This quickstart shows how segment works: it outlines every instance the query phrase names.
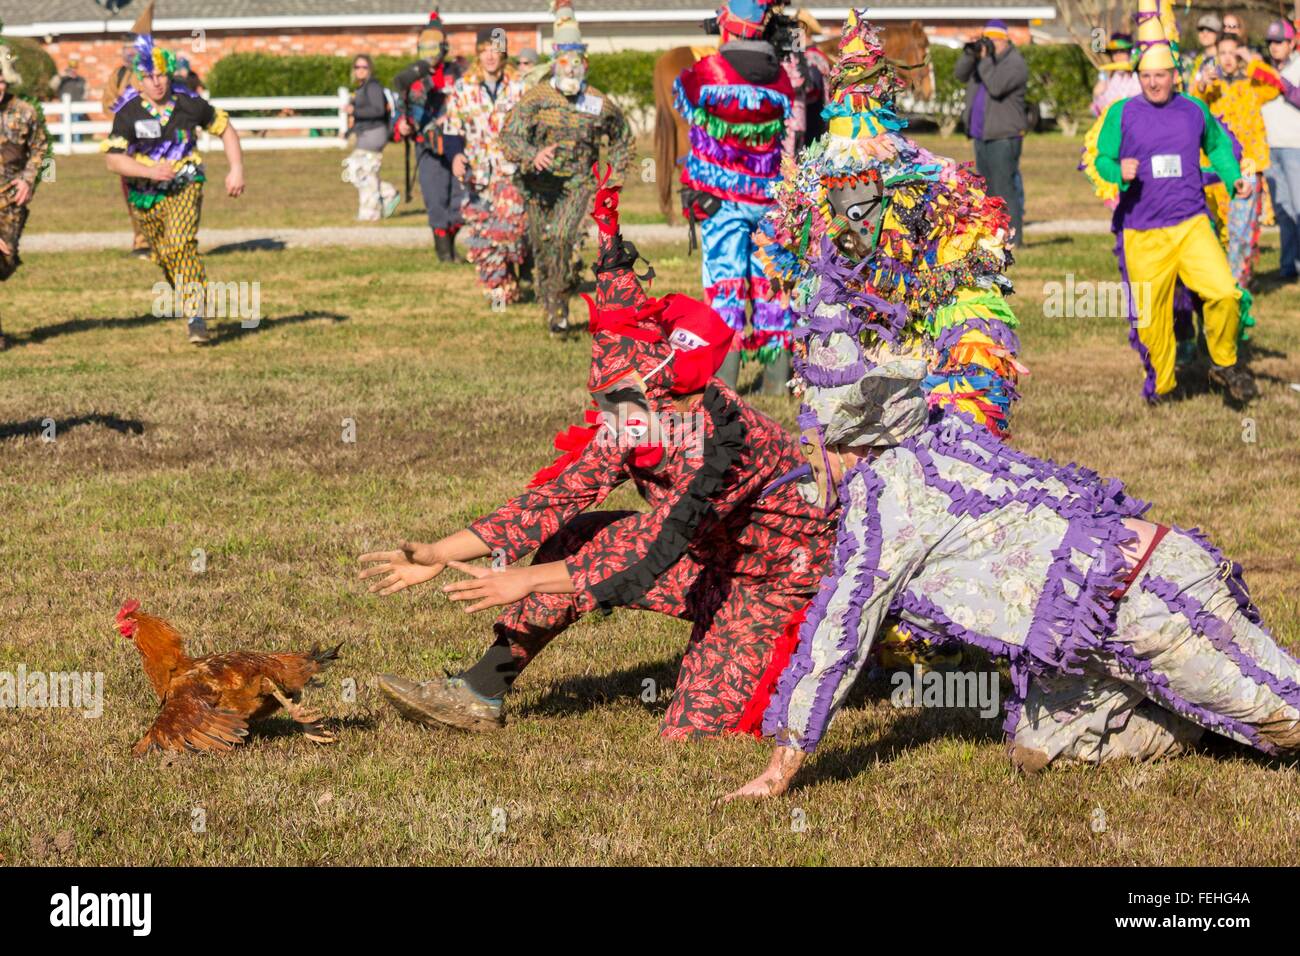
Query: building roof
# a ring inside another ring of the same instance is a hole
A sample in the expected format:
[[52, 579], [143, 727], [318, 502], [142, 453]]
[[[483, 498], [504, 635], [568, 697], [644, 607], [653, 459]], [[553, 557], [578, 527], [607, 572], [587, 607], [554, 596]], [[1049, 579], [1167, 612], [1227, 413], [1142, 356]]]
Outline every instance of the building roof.
[[[195, 29], [273, 29], [312, 27], [419, 26], [426, 21], [431, 4], [429, 0], [159, 0], [155, 13], [155, 28], [160, 32]], [[130, 0], [122, 10], [112, 14], [94, 0], [0, 0], [0, 16], [7, 34], [19, 36], [78, 33], [113, 33], [127, 31], [147, 0]], [[995, 13], [1006, 19], [1056, 19], [1055, 3], [1038, 0], [985, 0], [978, 4], [960, 0], [873, 0], [869, 8], [873, 19], [969, 20], [982, 21]], [[682, 22], [702, 20], [715, 12], [716, 0], [577, 0], [575, 7], [579, 21], [611, 23]], [[448, 26], [463, 24], [547, 24], [553, 19], [545, 0], [441, 0], [441, 16]], [[845, 19], [849, 6], [814, 5], [809, 10], [823, 23]]]

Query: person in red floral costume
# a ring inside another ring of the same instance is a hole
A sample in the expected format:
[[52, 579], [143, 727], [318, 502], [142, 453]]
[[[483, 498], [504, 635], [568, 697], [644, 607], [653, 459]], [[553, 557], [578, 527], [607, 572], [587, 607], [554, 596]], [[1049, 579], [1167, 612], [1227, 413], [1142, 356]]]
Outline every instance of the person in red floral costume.
[[[714, 376], [731, 344], [732, 331], [709, 306], [683, 295], [647, 298], [632, 269], [637, 253], [618, 233], [618, 190], [601, 185], [593, 213], [600, 230], [596, 301], [588, 300], [593, 347], [589, 387], [597, 407], [588, 413], [589, 428], [572, 428], [555, 442], [566, 454], [539, 474], [521, 495], [462, 530], [431, 544], [404, 543], [399, 550], [361, 555], [372, 592], [390, 594], [435, 578], [449, 565], [470, 576], [442, 589], [472, 611], [503, 607], [494, 625], [496, 640], [479, 662], [460, 675], [418, 682], [391, 675], [381, 677], [380, 688], [403, 715], [427, 725], [489, 731], [502, 726], [504, 697], [518, 675], [541, 650], [584, 613], [618, 607], [651, 610], [695, 623], [660, 734], [668, 738], [717, 735], [737, 728], [787, 622], [814, 594], [830, 553], [830, 529], [823, 510], [805, 501], [794, 482], [768, 487], [803, 463], [795, 440]], [[649, 510], [586, 512], [631, 479]], [[464, 563], [492, 555], [494, 568]], [[537, 552], [531, 565], [515, 564], [529, 552]]]

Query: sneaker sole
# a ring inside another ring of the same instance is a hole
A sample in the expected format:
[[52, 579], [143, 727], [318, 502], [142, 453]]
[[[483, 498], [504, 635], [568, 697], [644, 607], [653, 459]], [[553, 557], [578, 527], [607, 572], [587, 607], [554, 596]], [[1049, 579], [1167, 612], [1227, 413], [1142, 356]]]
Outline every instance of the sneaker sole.
[[408, 700], [397, 691], [380, 682], [381, 691], [399, 713], [408, 720], [429, 727], [448, 727], [473, 732], [489, 732], [501, 729], [505, 723], [468, 716], [457, 710], [446, 710], [426, 705], [418, 705]]

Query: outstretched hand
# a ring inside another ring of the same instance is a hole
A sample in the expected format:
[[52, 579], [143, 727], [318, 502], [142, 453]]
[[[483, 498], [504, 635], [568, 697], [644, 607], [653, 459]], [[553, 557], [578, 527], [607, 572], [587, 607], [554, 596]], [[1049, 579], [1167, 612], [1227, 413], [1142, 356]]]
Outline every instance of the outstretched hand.
[[359, 562], [372, 565], [360, 571], [358, 577], [363, 580], [383, 575], [381, 579], [370, 585], [368, 591], [386, 596], [433, 579], [445, 569], [446, 563], [439, 559], [432, 545], [403, 542], [399, 550], [370, 552], [360, 555]]
[[452, 601], [474, 601], [463, 609], [468, 613], [515, 603], [534, 591], [529, 567], [491, 568], [453, 560], [447, 563], [452, 567], [469, 575], [468, 579], [447, 584], [442, 589]]

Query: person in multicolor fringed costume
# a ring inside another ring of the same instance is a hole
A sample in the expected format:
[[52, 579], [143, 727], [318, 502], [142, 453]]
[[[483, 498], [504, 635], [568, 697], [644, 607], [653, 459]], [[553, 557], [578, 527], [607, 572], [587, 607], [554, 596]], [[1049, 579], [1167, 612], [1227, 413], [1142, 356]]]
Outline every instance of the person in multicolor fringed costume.
[[763, 38], [769, 10], [764, 0], [725, 0], [718, 12], [717, 25], [722, 38], [718, 51], [683, 71], [674, 84], [675, 106], [689, 124], [690, 152], [681, 174], [683, 211], [693, 230], [699, 224], [704, 295], [735, 332], [734, 348], [719, 376], [734, 387], [737, 382], [742, 354], [764, 363], [763, 392], [784, 394], [789, 373], [790, 313], [782, 296], [771, 289], [751, 236], [772, 201], [772, 188], [781, 176], [782, 140], [790, 117], [794, 90], [773, 46]]
[[224, 184], [229, 197], [239, 197], [245, 189], [242, 156], [238, 135], [226, 114], [182, 85], [170, 81], [176, 65], [175, 53], [155, 45], [151, 34], [142, 34], [134, 40], [137, 52], [133, 65], [137, 85], [127, 88], [115, 106], [111, 134], [100, 146], [107, 154], [107, 169], [127, 179], [128, 196], [137, 222], [149, 241], [151, 257], [163, 270], [167, 283], [184, 304], [190, 343], [201, 344], [209, 341], [204, 311], [206, 304], [206, 276], [197, 243], [205, 167], [197, 148], [200, 129], [221, 139], [229, 168]]
[[923, 361], [879, 352], [879, 321], [864, 311], [842, 311], [798, 332], [794, 362], [804, 392], [805, 449], [839, 523], [833, 569], [825, 579], [772, 686], [761, 729], [777, 745], [766, 771], [727, 797], [769, 797], [783, 792], [824, 734], [862, 668], [889, 612], [934, 644], [975, 646], [1010, 664], [1011, 687], [1004, 724], [1014, 765], [1029, 774], [1055, 763], [1158, 759], [1188, 750], [1207, 729], [1272, 755], [1300, 751], [1300, 663], [1272, 639], [1249, 597], [1240, 570], [1198, 533], [1148, 521], [1146, 504], [1130, 497], [1118, 481], [1015, 451], [967, 414], [928, 408]]
[[775, 206], [761, 224], [757, 237], [767, 273], [777, 287], [789, 292], [798, 323], [815, 325], [848, 310], [879, 315], [878, 332], [882, 346], [926, 359], [931, 370], [926, 382], [931, 403], [966, 411], [998, 437], [1006, 435], [1008, 411], [1023, 367], [1018, 362], [1017, 320], [1004, 298], [1013, 290], [1005, 271], [1011, 264], [1009, 220], [1004, 200], [987, 195], [982, 179], [968, 166], [934, 155], [899, 133], [905, 124], [892, 107], [904, 84], [885, 56], [875, 29], [856, 11], [851, 11], [842, 33], [839, 58], [830, 75], [829, 132], [807, 148], [774, 190]]
[[515, 182], [516, 166], [506, 158], [499, 139], [508, 115], [524, 94], [524, 83], [509, 63], [505, 29], [497, 27], [479, 31], [476, 62], [472, 70], [455, 82], [443, 122], [443, 133], [451, 145], [452, 171], [466, 186], [467, 197], [461, 211], [466, 231], [465, 256], [475, 267], [481, 291], [498, 307], [519, 301], [519, 272], [528, 259], [527, 220], [523, 195]]
[[[894, 99], [904, 86], [872, 26], [854, 10], [841, 33], [840, 56], [831, 73], [828, 133], [804, 151], [775, 191], [776, 205], [756, 235], [773, 286], [789, 292], [797, 323], [816, 326], [846, 312], [885, 316], [877, 324], [880, 349], [925, 359], [931, 368], [925, 384], [933, 405], [967, 411], [999, 438], [1007, 435], [1009, 411], [1023, 367], [1018, 361], [1017, 319], [1007, 303], [1010, 223], [1004, 200], [987, 195], [983, 180], [969, 167], [932, 154], [899, 133], [906, 123], [893, 112]], [[954, 664], [961, 655], [929, 648], [899, 626], [880, 644], [880, 662], [886, 666]]]
[[[828, 563], [831, 525], [793, 483], [771, 485], [800, 462], [796, 442], [784, 429], [742, 400], [714, 375], [730, 348], [733, 332], [709, 305], [682, 295], [649, 298], [632, 270], [637, 254], [618, 232], [618, 191], [606, 184], [595, 192], [595, 213], [600, 236], [596, 299], [589, 300], [592, 359], [588, 387], [596, 407], [588, 415], [589, 428], [573, 427], [555, 440], [564, 455], [536, 475], [527, 490], [497, 510], [433, 544], [407, 544], [400, 550], [363, 555], [373, 590], [388, 594], [431, 580], [449, 565], [472, 576], [443, 589], [471, 611], [500, 606], [495, 642], [477, 663], [460, 675], [417, 683], [391, 674], [381, 678], [380, 688], [405, 717], [426, 724], [489, 732], [503, 726], [505, 697], [519, 674], [545, 647], [585, 614], [619, 608], [653, 611], [693, 622], [692, 631], [660, 730], [664, 738], [710, 737], [735, 730], [752, 712], [754, 691], [791, 616], [809, 602]], [[648, 504], [647, 511], [592, 510], [628, 481]], [[493, 569], [463, 563], [492, 555]], [[513, 566], [532, 551], [532, 564]]]
[[1127, 290], [1131, 342], [1147, 371], [1142, 394], [1152, 406], [1166, 400], [1176, 388], [1175, 298], [1178, 281], [1202, 300], [1205, 341], [1212, 361], [1207, 378], [1238, 402], [1247, 402], [1259, 394], [1252, 374], [1238, 358], [1237, 342], [1248, 325], [1249, 296], [1237, 284], [1208, 217], [1200, 157], [1204, 152], [1218, 177], [1243, 199], [1251, 193], [1229, 135], [1201, 101], [1177, 92], [1177, 28], [1167, 0], [1139, 0], [1135, 64], [1143, 93], [1111, 103], [1087, 137], [1083, 165], [1103, 196], [1111, 189], [1118, 196], [1112, 221], [1121, 278]]

